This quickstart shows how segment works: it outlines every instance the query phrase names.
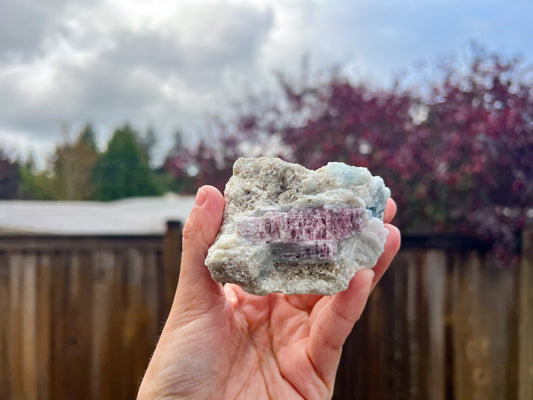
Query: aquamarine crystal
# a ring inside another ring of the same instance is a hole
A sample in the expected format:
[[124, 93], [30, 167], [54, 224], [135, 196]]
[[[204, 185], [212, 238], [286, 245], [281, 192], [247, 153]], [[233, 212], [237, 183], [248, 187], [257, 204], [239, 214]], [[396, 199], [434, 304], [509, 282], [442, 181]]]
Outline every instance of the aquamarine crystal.
[[290, 294], [309, 293], [330, 295], [346, 289], [351, 279], [357, 270], [374, 266], [383, 249], [387, 233], [382, 221], [386, 203], [391, 193], [380, 177], [373, 177], [366, 168], [354, 167], [339, 162], [331, 163], [315, 171], [274, 158], [242, 159], [235, 161], [232, 177], [227, 184], [225, 192], [226, 204], [222, 226], [215, 242], [209, 250], [206, 263], [214, 279], [222, 283], [237, 283], [250, 293], [263, 294], [278, 292]]

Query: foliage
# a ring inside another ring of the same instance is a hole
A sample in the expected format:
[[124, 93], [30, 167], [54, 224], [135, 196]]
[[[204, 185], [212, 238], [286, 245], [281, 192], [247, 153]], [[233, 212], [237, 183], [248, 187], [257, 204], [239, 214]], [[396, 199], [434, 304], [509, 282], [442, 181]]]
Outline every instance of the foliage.
[[195, 148], [191, 149], [183, 147], [177, 147], [170, 153], [164, 165], [165, 170], [172, 176], [177, 183], [180, 192], [189, 193], [193, 193], [198, 187], [208, 184], [223, 190], [225, 183], [231, 174], [233, 161], [238, 158], [235, 144], [231, 145], [227, 141], [233, 141], [233, 138], [226, 139], [221, 137], [217, 150], [207, 146], [203, 140]]
[[99, 158], [99, 154], [96, 145], [94, 132], [88, 123], [79, 134], [77, 138], [73, 143], [67, 142], [57, 145], [55, 151], [50, 160], [48, 170], [41, 172], [35, 172], [33, 157], [29, 157], [28, 162], [21, 167], [21, 173], [23, 185], [22, 194], [23, 198], [46, 200], [91, 200], [95, 191], [91, 181], [91, 174], [94, 167]]
[[468, 66], [455, 65], [445, 70], [442, 79], [426, 83], [418, 91], [404, 90], [398, 85], [389, 90], [377, 90], [362, 84], [354, 85], [347, 79], [334, 75], [325, 81], [300, 87], [285, 80], [280, 81], [286, 103], [240, 114], [228, 125], [221, 125], [219, 132], [221, 139], [215, 146], [201, 145], [188, 152], [176, 152], [166, 161], [167, 169], [175, 175], [193, 164], [198, 170], [194, 183], [212, 182], [222, 189], [232, 163], [238, 156], [245, 155], [243, 141], [264, 145], [263, 152], [273, 153], [272, 146], [266, 146], [265, 137], [277, 136], [283, 145], [278, 152], [286, 151], [284, 158], [314, 168], [335, 160], [369, 168], [372, 173], [382, 176], [390, 187], [399, 209], [396, 223], [406, 232], [444, 233], [449, 232], [469, 234], [497, 242], [499, 251], [513, 249], [516, 232], [524, 227], [527, 213], [533, 202], [533, 88], [520, 62], [477, 52]]
[[52, 200], [109, 200], [132, 196], [156, 195], [164, 191], [176, 189], [175, 180], [160, 167], [154, 174], [150, 169], [150, 155], [155, 144], [155, 133], [150, 129], [143, 138], [128, 126], [116, 130], [109, 142], [107, 151], [101, 154], [97, 148], [94, 131], [88, 123], [78, 135], [74, 142], [65, 142], [57, 145], [54, 153], [50, 159], [47, 168], [43, 171], [37, 171], [31, 154], [26, 163], [22, 163], [19, 170], [21, 183], [19, 197], [25, 199]]
[[77, 140], [78, 143], [81, 143], [89, 149], [93, 151], [94, 153], [98, 153], [98, 149], [96, 143], [95, 133], [90, 123], [87, 123], [81, 131]]
[[18, 163], [11, 161], [8, 157], [4, 152], [0, 150], [0, 199], [13, 199], [17, 198], [19, 194], [20, 178]]
[[158, 195], [160, 193], [149, 166], [146, 151], [139, 142], [138, 138], [138, 134], [127, 125], [123, 127], [115, 130], [108, 144], [107, 150], [102, 154], [101, 158], [95, 165], [92, 176], [92, 181], [95, 186], [95, 198], [99, 200], [107, 201], [134, 196], [145, 196]]
[[54, 194], [57, 199], [74, 200], [87, 200], [92, 199], [94, 191], [94, 187], [91, 181], [91, 173], [99, 158], [98, 151], [95, 144], [94, 133], [90, 125], [86, 125], [74, 143], [66, 143], [57, 147], [52, 163], [52, 168], [53, 180], [52, 185]]
[[31, 155], [28, 161], [20, 166], [21, 185], [20, 198], [27, 200], [57, 200], [56, 196], [54, 192], [54, 188], [53, 177], [46, 171], [36, 172], [32, 156]]
[[144, 136], [140, 137], [137, 136], [137, 141], [139, 144], [145, 158], [146, 163], [150, 164], [150, 160], [152, 159], [154, 148], [157, 142], [157, 138], [155, 132], [153, 128], [149, 128], [146, 132]]

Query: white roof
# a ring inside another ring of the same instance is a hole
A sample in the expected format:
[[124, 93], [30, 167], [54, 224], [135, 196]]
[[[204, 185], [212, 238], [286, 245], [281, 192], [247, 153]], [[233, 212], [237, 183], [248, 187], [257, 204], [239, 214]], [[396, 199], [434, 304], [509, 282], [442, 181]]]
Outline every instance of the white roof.
[[67, 234], [88, 234], [114, 234], [118, 235], [161, 234], [166, 231], [166, 222], [170, 220], [178, 220], [184, 223], [187, 218], [194, 203], [194, 196], [180, 196], [173, 194], [168, 194], [163, 197], [133, 198], [111, 202], [35, 201], [0, 201], [0, 232]]

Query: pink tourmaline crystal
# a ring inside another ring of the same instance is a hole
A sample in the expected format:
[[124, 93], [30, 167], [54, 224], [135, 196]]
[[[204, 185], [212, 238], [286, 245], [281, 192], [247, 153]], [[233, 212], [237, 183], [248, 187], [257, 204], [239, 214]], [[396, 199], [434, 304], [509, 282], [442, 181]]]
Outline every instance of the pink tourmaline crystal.
[[365, 209], [358, 207], [346, 207], [328, 208], [322, 207], [293, 208], [287, 212], [279, 210], [266, 211], [262, 216], [254, 217], [239, 217], [235, 219], [237, 233], [252, 243], [295, 243], [309, 241], [334, 240], [341, 240], [351, 236], [363, 229]]

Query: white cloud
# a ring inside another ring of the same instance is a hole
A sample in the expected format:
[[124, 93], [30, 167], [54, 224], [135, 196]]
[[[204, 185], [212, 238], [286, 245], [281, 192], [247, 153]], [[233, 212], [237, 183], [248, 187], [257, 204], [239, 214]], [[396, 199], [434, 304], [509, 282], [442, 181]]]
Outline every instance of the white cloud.
[[282, 71], [297, 75], [303, 55], [309, 55], [314, 70], [326, 69], [338, 64], [356, 77], [384, 83], [391, 80], [393, 73], [412, 66], [419, 60], [433, 61], [438, 57], [467, 47], [470, 40], [475, 39], [489, 46], [496, 42], [496, 50], [520, 50], [533, 57], [533, 47], [527, 38], [533, 35], [532, 26], [525, 18], [533, 12], [533, 6], [526, 2], [515, 2], [512, 6], [501, 0], [463, 2], [459, 0], [412, 1], [401, 3], [389, 0], [370, 1], [326, 0], [185, 0], [170, 2], [166, 0], [90, 0], [44, 2], [37, 0], [0, 0], [0, 136], [24, 151], [30, 142], [51, 143], [59, 138], [62, 122], [69, 122], [73, 130], [80, 129], [86, 121], [92, 121], [99, 135], [99, 142], [104, 143], [112, 128], [127, 121], [142, 129], [154, 126], [164, 146], [169, 144], [173, 130], [179, 126], [192, 134], [204, 114], [222, 111], [248, 90], [257, 91], [274, 85], [273, 71]]
[[[267, 7], [260, 7], [240, 2], [180, 2], [169, 7], [169, 2], [107, 1], [76, 7], [65, 5], [57, 8], [53, 23], [42, 24], [32, 37], [33, 41], [21, 41], [6, 48], [0, 57], [0, 124], [3, 130], [32, 137], [57, 138], [61, 121], [68, 121], [74, 126], [80, 126], [86, 121], [93, 121], [97, 127], [109, 129], [127, 120], [141, 126], [154, 125], [169, 134], [174, 127], [190, 123], [202, 113], [220, 107], [221, 101], [233, 84], [232, 77], [245, 76], [256, 67], [257, 56], [272, 26], [272, 11]], [[24, 20], [46, 16], [42, 13], [35, 12]], [[17, 28], [13, 23], [9, 28], [16, 35]], [[17, 7], [17, 3], [11, 3], [10, 7]], [[11, 15], [19, 15], [16, 9]]]

